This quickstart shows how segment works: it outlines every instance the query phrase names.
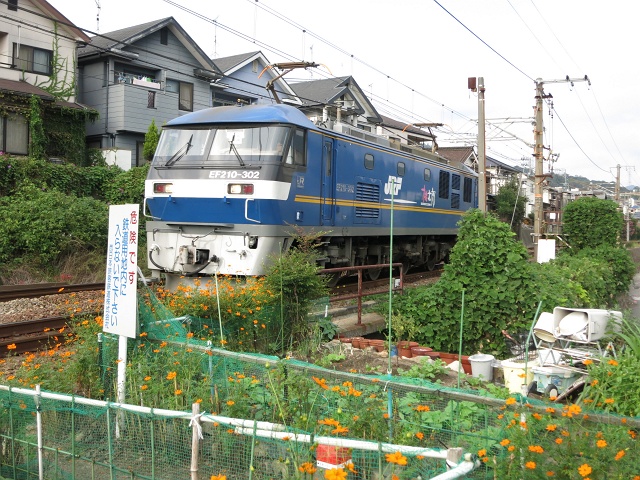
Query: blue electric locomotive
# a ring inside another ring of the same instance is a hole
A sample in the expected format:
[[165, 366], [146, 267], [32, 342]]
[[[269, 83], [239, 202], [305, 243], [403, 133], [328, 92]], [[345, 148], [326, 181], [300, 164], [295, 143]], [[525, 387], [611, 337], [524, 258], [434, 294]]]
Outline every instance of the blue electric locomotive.
[[[270, 258], [290, 247], [295, 237], [307, 233], [322, 234], [322, 254], [318, 261], [324, 268], [401, 262], [408, 268], [424, 264], [430, 268], [446, 257], [455, 241], [458, 220], [466, 210], [477, 206], [477, 175], [465, 165], [456, 165], [430, 152], [393, 144], [389, 139], [359, 130], [351, 135], [317, 126], [295, 107], [278, 104], [237, 107], [216, 107], [187, 114], [171, 121], [164, 128], [145, 184], [145, 212], [151, 219], [147, 223], [149, 265], [156, 277], [165, 276], [168, 288], [174, 288], [185, 278], [217, 274], [262, 275]], [[368, 271], [375, 278], [380, 270], [373, 268]], [[393, 237], [393, 253], [389, 250], [391, 233]]]

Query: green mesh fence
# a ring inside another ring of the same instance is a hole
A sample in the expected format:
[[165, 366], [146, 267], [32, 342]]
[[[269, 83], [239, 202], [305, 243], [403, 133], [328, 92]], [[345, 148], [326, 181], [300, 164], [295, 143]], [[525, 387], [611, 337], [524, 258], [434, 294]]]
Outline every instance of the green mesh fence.
[[[117, 360], [117, 338], [103, 334], [100, 348], [104, 401], [0, 386], [0, 476], [15, 479], [37, 478], [41, 469], [45, 479], [216, 479], [324, 479], [326, 471], [343, 472], [327, 478], [391, 480], [394, 476], [401, 480], [436, 478], [447, 471], [446, 455], [451, 456], [449, 478], [544, 478], [543, 463], [574, 473], [584, 465], [633, 472], [639, 447], [636, 438], [640, 420], [582, 411], [517, 396], [507, 401], [474, 391], [449, 388], [419, 379], [339, 372], [291, 358], [232, 351], [217, 346], [220, 332], [210, 319], [173, 318], [161, 303], [146, 298], [140, 309], [141, 337], [130, 342], [126, 370], [126, 404], [113, 403]], [[557, 451], [541, 453], [544, 438], [557, 447]], [[269, 341], [282, 341], [282, 328]], [[269, 321], [258, 317], [258, 326]], [[608, 440], [601, 449], [597, 441]], [[609, 474], [597, 478], [618, 478]], [[258, 327], [266, 336], [269, 329]]]

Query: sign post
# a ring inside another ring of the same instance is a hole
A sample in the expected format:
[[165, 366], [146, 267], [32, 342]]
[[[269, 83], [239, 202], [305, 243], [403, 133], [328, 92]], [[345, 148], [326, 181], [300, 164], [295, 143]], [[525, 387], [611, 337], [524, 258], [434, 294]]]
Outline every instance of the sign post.
[[103, 332], [119, 335], [119, 341], [117, 375], [117, 402], [124, 403], [125, 398], [125, 387], [127, 356], [127, 338], [136, 338], [137, 332], [137, 257], [139, 204], [126, 204], [124, 205], [113, 205], [109, 207], [108, 251], [107, 256], [103, 325]]

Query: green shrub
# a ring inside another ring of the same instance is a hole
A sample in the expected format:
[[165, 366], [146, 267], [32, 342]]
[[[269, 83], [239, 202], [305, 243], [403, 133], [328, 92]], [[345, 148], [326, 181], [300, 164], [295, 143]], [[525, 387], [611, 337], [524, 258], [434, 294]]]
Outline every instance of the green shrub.
[[150, 166], [146, 166], [134, 167], [127, 171], [121, 171], [109, 184], [105, 186], [105, 190], [104, 197], [107, 202], [114, 205], [132, 203], [142, 204], [144, 200], [144, 187], [147, 174]]
[[450, 254], [450, 263], [446, 265], [441, 279], [421, 296], [420, 302], [425, 309], [421, 327], [421, 335], [416, 340], [439, 350], [457, 353], [459, 344], [458, 335], [451, 334], [458, 331], [463, 307], [462, 296], [464, 291], [463, 354], [471, 354], [480, 350], [502, 355], [506, 348], [501, 330], [513, 331], [527, 328], [535, 313], [536, 297], [529, 266], [526, 248], [520, 243], [515, 241], [509, 226], [490, 215], [485, 215], [477, 209], [467, 213], [461, 220], [458, 241]]
[[11, 197], [0, 198], [0, 218], [5, 219], [0, 224], [0, 263], [12, 262], [16, 259], [29, 259], [45, 268], [58, 261], [65, 255], [74, 255], [79, 249], [106, 251], [108, 227], [108, 210], [105, 203], [89, 198], [80, 198], [54, 190], [44, 190], [28, 183]]
[[635, 265], [628, 250], [608, 245], [601, 245], [595, 248], [586, 248], [576, 251], [564, 251], [555, 261], [551, 262], [551, 266], [564, 268], [568, 277], [582, 285], [588, 297], [583, 306], [594, 308], [611, 308], [617, 304], [619, 295], [627, 293], [635, 271]]
[[55, 189], [63, 193], [80, 197], [93, 197], [99, 199], [103, 198], [107, 189], [123, 171], [119, 167], [109, 166], [79, 167], [73, 164], [56, 164], [41, 160], [34, 160], [26, 158], [15, 158], [8, 156], [0, 156], [0, 196], [7, 196], [12, 195], [23, 185], [27, 182], [46, 189]]
[[143, 155], [145, 160], [150, 161], [152, 160], [159, 141], [160, 135], [159, 131], [154, 121], [153, 118], [146, 134], [145, 135], [145, 139], [143, 147]]
[[563, 215], [563, 231], [573, 249], [593, 248], [602, 245], [616, 246], [618, 242], [619, 236], [624, 224], [623, 214], [619, 211], [617, 203], [611, 200], [603, 200], [593, 197], [583, 197], [570, 203], [565, 207]]

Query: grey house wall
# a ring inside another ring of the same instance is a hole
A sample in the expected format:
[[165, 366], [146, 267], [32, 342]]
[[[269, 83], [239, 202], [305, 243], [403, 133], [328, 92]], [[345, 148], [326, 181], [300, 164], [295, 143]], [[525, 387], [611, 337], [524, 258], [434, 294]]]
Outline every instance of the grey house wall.
[[[222, 82], [230, 87], [220, 91], [229, 96], [237, 95], [242, 98], [250, 98], [252, 103], [263, 104], [270, 104], [274, 103], [274, 99], [266, 89], [266, 84], [273, 77], [266, 72], [259, 78], [258, 78], [265, 66], [259, 61], [257, 71], [253, 71], [253, 62], [249, 62], [222, 80]], [[278, 94], [281, 100], [292, 97], [281, 91], [280, 84], [276, 83]]]
[[[140, 40], [124, 50], [139, 53], [139, 59], [132, 61], [110, 55], [97, 59], [88, 60], [84, 64], [80, 58], [83, 73], [81, 97], [83, 103], [96, 109], [100, 115], [99, 119], [93, 123], [86, 123], [86, 134], [91, 144], [104, 148], [129, 149], [132, 153], [132, 165], [139, 165], [143, 163], [141, 159], [136, 158], [136, 142], [142, 142], [152, 120], [159, 129], [167, 121], [190, 112], [179, 110], [178, 93], [169, 92], [165, 90], [167, 79], [176, 80], [193, 84], [193, 111], [208, 108], [211, 104], [211, 93], [209, 81], [194, 77], [194, 68], [202, 68], [187, 49], [170, 31], [168, 35], [168, 46], [160, 43], [159, 30]], [[132, 69], [138, 67], [146, 71], [154, 72], [154, 78], [162, 84], [160, 90], [127, 83], [117, 83], [115, 78], [116, 64], [123, 64]], [[149, 93], [155, 94], [155, 108], [149, 108]]]

